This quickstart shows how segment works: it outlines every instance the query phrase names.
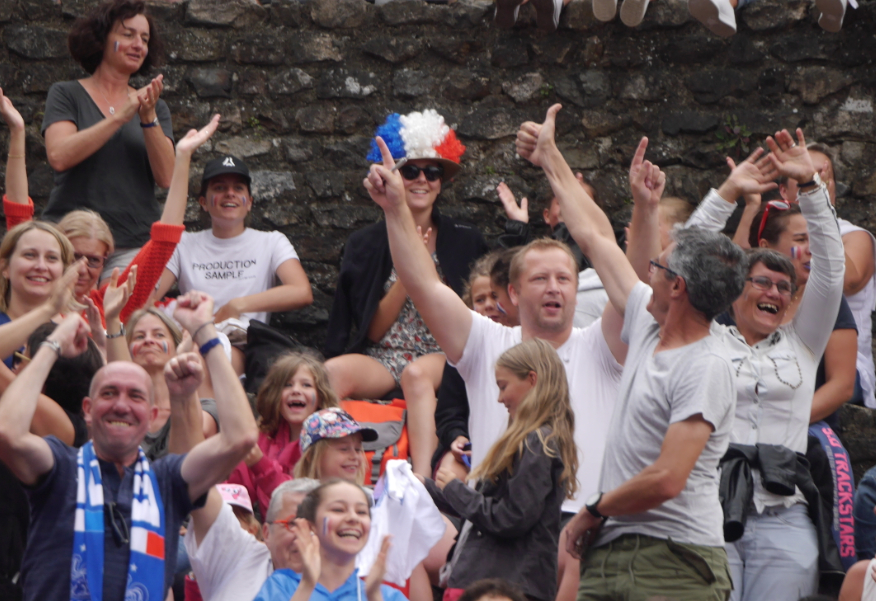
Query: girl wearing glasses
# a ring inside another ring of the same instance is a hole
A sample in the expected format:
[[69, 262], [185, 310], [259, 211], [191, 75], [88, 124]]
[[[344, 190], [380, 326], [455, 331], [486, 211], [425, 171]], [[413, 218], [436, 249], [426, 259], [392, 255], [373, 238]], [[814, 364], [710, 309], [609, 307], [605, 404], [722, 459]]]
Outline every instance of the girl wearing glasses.
[[[414, 472], [425, 476], [430, 474], [430, 459], [437, 446], [435, 431], [435, 394], [443, 374], [444, 357], [394, 272], [385, 223], [381, 222], [355, 232], [346, 243], [327, 334], [326, 356], [333, 357], [325, 363], [331, 383], [340, 398], [380, 398], [400, 387], [408, 406], [408, 424]], [[430, 109], [405, 115], [392, 114], [376, 133], [387, 142], [404, 180], [408, 204], [439, 271], [451, 287], [461, 296], [472, 263], [488, 249], [477, 228], [441, 215], [434, 205], [444, 183], [460, 170], [459, 160], [465, 149], [438, 113]], [[382, 160], [376, 144], [372, 143], [368, 161]]]
[[[738, 499], [739, 507], [754, 508], [739, 520], [745, 528], [732, 537], [725, 521], [726, 548], [734, 586], [731, 600], [793, 600], [815, 593], [819, 575], [819, 533], [824, 531], [813, 522], [819, 518], [820, 498], [803, 495], [815, 488], [810, 478], [802, 480], [794, 475], [796, 455], [806, 453], [817, 366], [830, 338], [842, 295], [844, 255], [836, 219], [826, 191], [806, 150], [802, 130], [797, 130], [797, 144], [786, 130], [766, 140], [772, 154], [759, 160], [760, 149], [735, 169], [719, 190], [710, 192], [689, 223], [719, 230], [733, 211], [738, 195], [772, 190], [776, 174], [796, 180], [801, 190], [799, 197], [802, 232], [789, 219], [775, 239], [755, 220], [757, 241], [750, 257], [749, 277], [741, 296], [732, 304], [732, 324], [724, 331], [737, 372], [737, 401], [731, 449], [755, 449], [755, 445], [774, 445], [791, 454], [791, 481], [789, 494], [776, 494], [777, 485], [762, 478], [761, 464], [766, 461], [763, 448], [758, 448], [759, 460], [750, 462], [753, 487], [750, 499]], [[734, 499], [725, 499], [725, 519]]]

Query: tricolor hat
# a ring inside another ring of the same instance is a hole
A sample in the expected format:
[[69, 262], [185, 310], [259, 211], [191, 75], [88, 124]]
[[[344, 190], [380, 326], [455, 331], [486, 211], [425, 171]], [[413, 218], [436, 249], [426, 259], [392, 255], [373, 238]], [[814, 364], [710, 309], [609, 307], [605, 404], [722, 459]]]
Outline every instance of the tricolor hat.
[[321, 410], [313, 413], [304, 420], [299, 439], [300, 450], [303, 454], [308, 448], [321, 439], [339, 439], [357, 433], [361, 433], [363, 442], [372, 442], [378, 439], [378, 432], [371, 428], [361, 426], [351, 415], [342, 409], [335, 407]]
[[223, 483], [216, 486], [223, 500], [230, 505], [235, 505], [247, 510], [251, 513], [254, 513], [250, 497], [247, 490], [244, 486], [233, 484], [227, 484]]
[[[433, 109], [427, 109], [422, 112], [413, 112], [406, 115], [390, 114], [385, 123], [378, 128], [375, 134], [383, 139], [395, 160], [405, 158], [409, 160], [422, 159], [435, 160], [444, 167], [446, 180], [456, 174], [460, 168], [459, 161], [466, 149], [459, 141], [454, 132], [445, 122], [444, 118]], [[366, 160], [372, 162], [381, 162], [382, 157], [376, 142], [372, 140], [371, 148]]]

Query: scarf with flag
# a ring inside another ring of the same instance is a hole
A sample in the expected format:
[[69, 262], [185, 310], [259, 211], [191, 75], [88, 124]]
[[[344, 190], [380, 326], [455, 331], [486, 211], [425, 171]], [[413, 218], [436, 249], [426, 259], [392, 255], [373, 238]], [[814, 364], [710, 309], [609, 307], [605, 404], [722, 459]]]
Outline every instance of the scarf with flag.
[[[130, 556], [125, 598], [141, 601], [162, 601], [164, 597], [165, 517], [157, 480], [143, 451], [139, 448], [139, 455], [134, 467], [133, 495], [130, 536]], [[74, 526], [74, 539], [71, 572], [71, 601], [102, 601], [104, 561], [104, 494], [99, 462], [91, 441], [80, 447], [77, 458], [77, 501]]]

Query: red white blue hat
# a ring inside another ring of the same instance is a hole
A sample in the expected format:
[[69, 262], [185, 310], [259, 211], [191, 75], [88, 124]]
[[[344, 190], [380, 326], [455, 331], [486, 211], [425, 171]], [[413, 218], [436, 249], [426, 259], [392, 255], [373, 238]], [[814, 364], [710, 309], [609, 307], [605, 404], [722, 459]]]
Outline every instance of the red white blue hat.
[[[434, 160], [444, 167], [445, 178], [450, 178], [460, 170], [459, 160], [465, 151], [465, 146], [458, 140], [454, 131], [446, 124], [443, 116], [433, 109], [427, 109], [421, 112], [413, 112], [406, 115], [390, 114], [385, 123], [378, 128], [375, 134], [383, 139], [396, 162], [404, 157], [409, 160], [424, 159]], [[382, 157], [376, 142], [372, 140], [371, 148], [366, 160], [372, 162], [381, 162]]]

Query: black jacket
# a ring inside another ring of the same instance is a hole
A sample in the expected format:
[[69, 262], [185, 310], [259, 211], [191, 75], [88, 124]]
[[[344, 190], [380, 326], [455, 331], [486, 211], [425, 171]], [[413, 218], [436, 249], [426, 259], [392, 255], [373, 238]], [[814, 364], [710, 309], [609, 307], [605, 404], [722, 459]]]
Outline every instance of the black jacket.
[[522, 455], [515, 459], [512, 474], [504, 473], [495, 483], [480, 481], [475, 491], [459, 480], [450, 481], [442, 492], [430, 478], [425, 481], [427, 489], [440, 511], [464, 518], [472, 523], [472, 529], [450, 577], [449, 587], [464, 588], [480, 579], [501, 577], [518, 585], [528, 597], [553, 601], [557, 587], [557, 549], [560, 526], [561, 507], [566, 494], [559, 481], [564, 467], [561, 458], [546, 455], [535, 431], [527, 437]]
[[470, 440], [468, 429], [469, 411], [468, 399], [464, 381], [456, 368], [446, 363], [437, 395], [435, 415], [436, 431], [439, 443], [432, 459], [432, 465], [433, 471], [441, 458], [450, 448], [451, 443], [459, 436], [463, 436]]
[[[380, 222], [357, 231], [351, 235], [346, 243], [332, 309], [329, 319], [325, 351], [326, 357], [333, 357], [345, 353], [361, 352], [367, 344], [367, 330], [384, 292], [384, 287], [393, 267], [385, 222]], [[434, 208], [432, 218], [437, 227], [436, 250], [440, 266], [447, 283], [457, 294], [461, 294], [468, 277], [472, 263], [488, 250], [482, 235], [474, 226], [443, 216]], [[350, 341], [353, 328], [357, 330]]]
[[720, 464], [721, 474], [719, 494], [724, 514], [724, 530], [726, 543], [738, 540], [743, 534], [754, 491], [752, 468], [759, 468], [764, 486], [770, 492], [787, 496], [795, 494], [795, 484], [806, 498], [809, 516], [816, 529], [819, 552], [819, 569], [822, 574], [844, 574], [843, 566], [831, 530], [830, 507], [826, 506], [811, 476], [809, 463], [806, 457], [780, 445], [759, 444], [755, 446], [731, 443]]

